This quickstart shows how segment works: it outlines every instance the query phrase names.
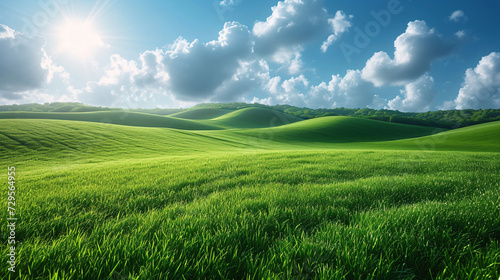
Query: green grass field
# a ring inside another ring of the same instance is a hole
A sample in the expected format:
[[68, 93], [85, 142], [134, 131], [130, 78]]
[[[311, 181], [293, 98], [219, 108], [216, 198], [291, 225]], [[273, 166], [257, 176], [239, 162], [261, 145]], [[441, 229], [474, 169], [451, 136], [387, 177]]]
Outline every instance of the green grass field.
[[[500, 121], [447, 131], [430, 128], [343, 117], [328, 117], [304, 120], [275, 111], [252, 108], [234, 111], [191, 110], [167, 117], [119, 112], [71, 113], [0, 113], [0, 159], [5, 189], [7, 193], [7, 166], [16, 166], [16, 209], [18, 217], [16, 229], [16, 274], [10, 274], [5, 267], [0, 272], [0, 279], [495, 279], [500, 278]], [[2, 250], [2, 263], [6, 264], [8, 249], [5, 241]], [[3, 240], [7, 240], [8, 228], [4, 226], [0, 230]], [[3, 202], [7, 208], [7, 194]], [[5, 225], [7, 215], [2, 216]]]
[[207, 108], [203, 108], [199, 109], [194, 109], [177, 113], [173, 114], [169, 116], [180, 118], [197, 120], [210, 119], [219, 117], [228, 113], [233, 112], [232, 110], [223, 109]]

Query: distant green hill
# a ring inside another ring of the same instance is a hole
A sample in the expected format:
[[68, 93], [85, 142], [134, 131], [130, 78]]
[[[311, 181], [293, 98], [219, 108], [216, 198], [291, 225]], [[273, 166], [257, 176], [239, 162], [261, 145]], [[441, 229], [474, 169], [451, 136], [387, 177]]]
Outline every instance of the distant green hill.
[[495, 152], [500, 152], [500, 121], [486, 123], [447, 131], [433, 135], [411, 139], [407, 139], [383, 143], [377, 143], [376, 146], [387, 148], [400, 149], [438, 150], [455, 150], [472, 151]]
[[234, 110], [227, 109], [209, 108], [201, 108], [199, 109], [195, 109], [184, 111], [178, 113], [172, 114], [169, 116], [180, 118], [197, 120], [195, 119], [213, 119], [234, 111]]
[[432, 134], [436, 132], [436, 128], [390, 123], [360, 118], [344, 117], [321, 117], [272, 128], [244, 130], [239, 131], [241, 134], [258, 137], [263, 134], [270, 139], [281, 142], [297, 142], [320, 143], [334, 143], [363, 142], [384, 141], [409, 138], [423, 136]]
[[208, 130], [221, 129], [218, 127], [189, 120], [188, 120], [148, 114], [122, 111], [105, 111], [101, 112], [67, 113], [43, 112], [0, 112], [0, 119], [55, 119], [62, 120], [83, 121], [105, 123], [133, 126], [148, 127], [161, 127], [188, 130]]
[[285, 104], [269, 106], [256, 103], [252, 104], [237, 102], [235, 103], [217, 103], [199, 104], [192, 108], [230, 109], [235, 110], [252, 107], [265, 108], [279, 111], [305, 119], [315, 118], [329, 116], [346, 116], [364, 118], [388, 122], [423, 126], [438, 127], [451, 129], [500, 120], [500, 109], [482, 109], [478, 110], [468, 109], [458, 110], [432, 111], [419, 113], [411, 112], [402, 112], [395, 110], [360, 108], [329, 108], [331, 109], [322, 108], [314, 109], [303, 107], [302, 108]]
[[163, 155], [183, 155], [203, 152], [222, 151], [237, 148], [244, 148], [248, 145], [240, 139], [230, 140], [217, 137], [201, 135], [194, 131], [147, 127], [127, 126], [93, 122], [58, 120], [36, 119], [0, 119], [0, 159], [8, 160], [12, 164], [18, 161], [22, 163], [29, 160], [43, 160], [56, 159], [62, 161], [58, 163], [70, 164], [76, 160], [84, 159], [91, 160], [114, 160], [126, 158], [145, 157], [151, 157]]
[[[292, 123], [276, 127], [220, 130], [183, 130], [160, 127], [145, 127], [108, 124], [102, 117], [120, 117], [99, 112], [94, 114], [89, 113], [83, 116], [99, 117], [98, 121], [86, 122], [72, 114], [58, 114], [57, 117], [66, 116], [73, 116], [79, 121], [57, 120], [46, 119], [52, 114], [40, 114], [44, 119], [34, 119], [36, 114], [18, 113], [28, 119], [14, 119], [6, 114], [0, 114], [5, 119], [0, 119], [0, 158], [20, 161], [57, 159], [71, 161], [80, 159], [95, 160], [128, 158], [137, 156], [182, 155], [197, 153], [208, 153], [219, 151], [270, 150], [325, 149], [349, 148], [354, 149], [417, 150], [435, 150], [500, 152], [500, 122], [495, 122], [442, 132], [433, 128], [389, 123], [359, 118], [341, 117], [324, 117]], [[217, 121], [234, 122], [235, 125], [245, 125], [244, 119], [237, 119], [247, 113], [267, 113], [262, 111], [242, 110], [236, 115], [231, 113], [222, 117]], [[188, 129], [213, 126], [197, 122], [173, 118], [164, 118], [168, 121], [177, 121]], [[120, 121], [137, 124], [141, 122], [151, 121], [150, 116], [145, 114], [133, 114]], [[198, 121], [206, 122], [211, 120]]]
[[273, 127], [280, 126], [296, 122], [303, 121], [301, 118], [278, 111], [265, 108], [250, 107], [250, 108], [241, 109], [224, 115], [214, 119], [206, 123], [229, 128], [254, 128]]
[[[170, 115], [177, 114], [177, 118], [194, 119], [210, 119], [218, 117], [229, 112], [247, 108], [258, 108], [274, 110], [304, 119], [308, 119], [329, 116], [346, 116], [364, 118], [388, 122], [423, 126], [438, 127], [451, 129], [500, 120], [500, 109], [482, 109], [478, 110], [468, 109], [458, 110], [432, 111], [419, 113], [411, 112], [403, 112], [392, 110], [380, 109], [380, 110], [365, 108], [322, 108], [314, 109], [302, 107], [302, 108], [284, 104], [271, 106], [255, 103], [248, 103], [237, 102], [233, 103], [205, 103], [196, 105], [189, 109], [168, 109], [164, 108], [146, 109], [129, 109], [128, 112], [144, 113], [158, 115]], [[96, 107], [74, 102], [54, 102], [56, 103], [9, 105], [0, 105], [0, 112], [14, 112], [18, 111], [31, 112], [82, 112], [105, 111], [123, 112], [123, 109], [117, 108]]]

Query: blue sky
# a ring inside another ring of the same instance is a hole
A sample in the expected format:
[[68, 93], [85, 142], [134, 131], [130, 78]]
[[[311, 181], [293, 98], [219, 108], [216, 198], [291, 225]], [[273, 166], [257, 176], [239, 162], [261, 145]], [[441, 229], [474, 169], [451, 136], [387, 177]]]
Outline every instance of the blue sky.
[[187, 107], [204, 102], [253, 102], [313, 107], [384, 108], [405, 111], [422, 111], [442, 109], [485, 108], [500, 108], [500, 20], [497, 15], [500, 10], [500, 1], [412, 1], [408, 0], [352, 1], [291, 0], [277, 1], [219, 0], [215, 1], [136, 1], [20, 0], [0, 2], [0, 104], [14, 104], [38, 102], [76, 101], [94, 105], [118, 107], [162, 107], [166, 108]]

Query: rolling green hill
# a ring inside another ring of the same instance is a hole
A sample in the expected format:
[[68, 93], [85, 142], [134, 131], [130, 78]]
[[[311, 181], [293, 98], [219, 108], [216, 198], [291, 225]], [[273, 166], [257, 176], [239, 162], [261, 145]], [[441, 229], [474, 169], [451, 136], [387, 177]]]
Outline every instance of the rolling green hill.
[[[435, 128], [404, 125], [351, 117], [330, 117], [302, 120], [267, 109], [249, 108], [232, 112], [214, 119], [191, 120], [120, 112], [103, 112], [74, 114], [12, 113], [0, 114], [0, 164], [4, 169], [5, 194], [9, 187], [6, 167], [15, 166], [15, 206], [20, 218], [16, 226], [16, 273], [12, 274], [6, 269], [0, 270], [0, 279], [278, 279], [496, 279], [500, 276], [500, 187], [498, 178], [500, 163], [500, 121], [437, 133]], [[6, 265], [11, 248], [3, 245], [1, 261]], [[0, 236], [11, 235], [7, 226], [0, 227]]]
[[443, 132], [433, 135], [411, 139], [407, 139], [389, 142], [376, 143], [376, 146], [395, 149], [409, 149], [432, 150], [452, 150], [473, 151], [496, 152], [500, 152], [500, 121], [499, 121], [471, 126]]
[[26, 160], [58, 160], [62, 159], [66, 162], [81, 159], [104, 160], [126, 158], [192, 154], [201, 152], [218, 151], [225, 151], [237, 148], [244, 148], [249, 145], [241, 137], [233, 140], [211, 136], [200, 135], [193, 131], [180, 130], [165, 128], [157, 128], [126, 126], [101, 123], [77, 121], [53, 120], [13, 119], [0, 119], [0, 158], [9, 159], [22, 162]]
[[436, 130], [435, 128], [398, 124], [384, 122], [366, 119], [346, 117], [323, 117], [303, 121], [277, 127], [269, 128], [245, 130], [240, 130], [239, 133], [252, 136], [267, 135], [269, 139], [281, 142], [323, 143], [371, 142], [376, 141], [383, 141], [410, 138], [433, 134]]
[[[18, 160], [83, 159], [103, 161], [109, 158], [128, 158], [137, 155], [144, 157], [151, 157], [163, 155], [175, 155], [194, 154], [202, 152], [237, 152], [262, 150], [339, 149], [430, 150], [443, 150], [500, 152], [500, 122], [489, 123], [438, 133], [430, 128], [396, 124], [346, 117], [326, 117], [294, 123], [275, 128], [193, 131], [164, 128], [138, 127], [79, 121], [20, 119], [0, 119], [0, 157], [5, 159], [12, 158]], [[402, 139], [394, 141], [385, 140]]]
[[303, 119], [282, 112], [264, 108], [251, 107], [249, 108], [241, 109], [221, 116], [211, 120], [207, 123], [228, 128], [257, 128], [274, 127], [296, 122], [302, 121]]
[[84, 121], [132, 126], [149, 127], [162, 127], [189, 130], [208, 130], [221, 129], [218, 127], [189, 120], [188, 120], [148, 114], [122, 111], [103, 111], [99, 112], [67, 113], [45, 112], [0, 112], [0, 119], [52, 119], [78, 121]]
[[234, 111], [234, 110], [225, 109], [213, 108], [201, 108], [199, 109], [195, 109], [184, 111], [178, 113], [172, 114], [170, 116], [179, 118], [188, 119], [198, 120], [199, 119], [213, 119]]

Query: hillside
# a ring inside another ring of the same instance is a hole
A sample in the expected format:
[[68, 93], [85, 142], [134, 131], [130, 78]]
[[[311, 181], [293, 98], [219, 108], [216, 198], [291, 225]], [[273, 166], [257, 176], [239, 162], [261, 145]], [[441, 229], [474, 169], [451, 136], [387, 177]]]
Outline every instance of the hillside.
[[[387, 122], [444, 128], [451, 129], [500, 120], [500, 109], [483, 109], [475, 110], [471, 109], [455, 110], [442, 110], [417, 113], [413, 112], [403, 112], [392, 110], [383, 109], [355, 108], [332, 108], [328, 109], [324, 108], [313, 109], [288, 105], [275, 105], [271, 106], [255, 103], [248, 103], [236, 102], [234, 103], [208, 103], [200, 104], [188, 109], [168, 109], [164, 108], [146, 109], [127, 109], [128, 112], [144, 113], [158, 115], [168, 115], [179, 114], [175, 117], [189, 119], [209, 119], [221, 116], [224, 113], [247, 108], [258, 108], [278, 111], [304, 119], [308, 119], [329, 116], [347, 116], [372, 119]], [[0, 112], [5, 111], [10, 112], [19, 111], [42, 112], [81, 112], [108, 111], [123, 112], [123, 109], [116, 108], [96, 107], [74, 102], [54, 102], [56, 103], [10, 105], [0, 105]]]
[[45, 112], [0, 112], [0, 119], [52, 119], [78, 121], [105, 123], [121, 125], [145, 127], [161, 127], [188, 130], [209, 130], [220, 129], [218, 127], [189, 120], [168, 117], [141, 113], [118, 111], [102, 111], [100, 112], [67, 113]]
[[500, 152], [500, 122], [495, 122], [433, 134], [439, 132], [426, 127], [395, 124], [355, 118], [339, 117], [324, 117], [271, 128], [192, 131], [165, 128], [135, 127], [92, 122], [58, 120], [10, 119], [0, 119], [0, 151], [2, 159], [13, 159], [17, 161], [54, 159], [69, 162], [76, 160], [105, 160], [109, 158], [129, 158], [139, 154], [143, 157], [152, 157], [164, 155], [182, 155], [202, 152], [229, 151], [239, 152], [261, 150], [339, 149], [351, 148], [358, 149], [411, 150], [442, 150]]
[[303, 119], [279, 111], [263, 108], [251, 107], [249, 108], [241, 109], [221, 116], [211, 120], [208, 124], [229, 128], [260, 128], [280, 126], [296, 122], [303, 121]]
[[323, 117], [302, 121], [278, 127], [261, 129], [245, 130], [238, 131], [242, 134], [257, 137], [262, 134], [269, 135], [272, 140], [282, 142], [330, 143], [367, 142], [392, 140], [410, 138], [433, 134], [435, 132], [435, 128], [398, 124], [384, 122], [366, 119], [346, 117]]
[[233, 110], [226, 109], [210, 108], [203, 108], [199, 109], [195, 109], [184, 111], [169, 115], [172, 117], [187, 119], [194, 119], [192, 120], [201, 119], [211, 119], [219, 117], [228, 113], [233, 112]]
[[93, 160], [104, 160], [125, 158], [148, 157], [166, 155], [181, 155], [211, 151], [225, 151], [237, 148], [244, 148], [248, 146], [244, 141], [235, 141], [213, 136], [200, 135], [193, 131], [178, 130], [166, 128], [157, 128], [126, 126], [92, 122], [57, 120], [0, 119], [0, 158], [7, 160], [12, 164], [16, 161], [23, 162], [29, 160], [57, 160], [59, 164], [64, 163], [68, 164], [76, 160], [86, 159]]
[[[0, 119], [0, 160], [3, 166], [15, 166], [16, 197], [24, 226], [15, 228], [20, 241], [15, 255], [22, 261], [15, 279], [127, 279], [203, 279], [213, 279], [216, 274], [222, 279], [337, 279], [339, 275], [359, 275], [358, 279], [366, 279], [377, 270], [379, 279], [392, 279], [409, 263], [410, 279], [427, 279], [446, 272], [462, 280], [478, 267], [485, 272], [469, 279], [498, 279], [499, 196], [498, 181], [500, 154], [500, 133], [500, 122], [484, 124], [435, 134], [434, 128], [403, 125], [351, 117], [324, 117], [267, 128], [237, 128], [193, 131], [158, 127], [140, 127], [81, 121], [42, 119]], [[216, 118], [222, 123], [244, 126], [259, 115], [269, 114], [269, 110], [244, 109]], [[5, 263], [10, 249], [6, 246], [2, 252]], [[215, 120], [187, 121], [201, 125]], [[457, 268], [446, 266], [445, 261], [461, 265]], [[321, 261], [314, 270], [302, 264], [314, 264]], [[0, 279], [9, 279], [5, 270], [0, 275]], [[390, 141], [420, 135], [425, 137]], [[1, 233], [5, 236], [8, 232], [5, 226]], [[259, 123], [265, 125], [265, 117]]]
[[443, 132], [433, 135], [411, 139], [407, 139], [395, 141], [388, 143], [377, 143], [377, 146], [386, 148], [432, 150], [454, 150], [473, 151], [496, 152], [500, 152], [500, 121], [476, 125]]
[[238, 102], [234, 103], [213, 103], [196, 105], [194, 108], [230, 109], [235, 110], [254, 107], [259, 108], [265, 108], [279, 111], [305, 119], [309, 119], [328, 116], [347, 116], [372, 119], [387, 122], [444, 128], [451, 129], [500, 120], [500, 109], [483, 109], [475, 110], [471, 109], [455, 110], [444, 110], [423, 112], [419, 113], [413, 112], [403, 112], [395, 110], [360, 108], [321, 108], [315, 109], [303, 107], [302, 108], [289, 105], [277, 105], [269, 106], [256, 103], [252, 104]]

